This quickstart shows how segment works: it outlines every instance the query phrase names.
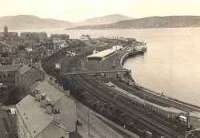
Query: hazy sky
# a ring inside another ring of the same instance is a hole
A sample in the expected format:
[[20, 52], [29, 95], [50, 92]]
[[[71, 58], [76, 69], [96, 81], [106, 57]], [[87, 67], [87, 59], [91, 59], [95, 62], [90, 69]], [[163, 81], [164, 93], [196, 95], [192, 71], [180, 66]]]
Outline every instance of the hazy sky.
[[30, 14], [46, 18], [51, 18], [67, 20], [72, 21], [78, 21], [93, 17], [106, 15], [113, 14], [122, 14], [130, 16], [136, 18], [140, 17], [153, 16], [176, 15], [200, 15], [200, 0], [0, 0], [0, 16], [14, 15], [25, 14]]

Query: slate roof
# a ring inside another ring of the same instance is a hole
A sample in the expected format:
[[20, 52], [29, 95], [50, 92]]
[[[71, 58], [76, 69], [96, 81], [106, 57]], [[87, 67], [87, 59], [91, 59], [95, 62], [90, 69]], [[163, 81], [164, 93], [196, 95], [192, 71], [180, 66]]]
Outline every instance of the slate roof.
[[24, 122], [26, 126], [29, 131], [30, 134], [34, 137], [36, 136], [50, 124], [53, 120], [53, 116], [51, 116], [44, 111], [47, 109], [40, 107], [40, 102], [37, 102], [34, 97], [33, 97], [30, 95], [28, 95], [16, 105], [17, 109], [19, 113], [20, 117], [22, 117]]
[[37, 86], [36, 85], [35, 89], [45, 93], [48, 98], [50, 99], [53, 104], [63, 97], [65, 96], [65, 94], [61, 92], [52, 85], [50, 84], [46, 81], [41, 81], [43, 82], [39, 82]]
[[18, 70], [20, 74], [23, 74], [27, 72], [32, 68], [27, 65], [23, 65], [23, 66], [18, 69], [20, 70]]
[[34, 137], [40, 136], [38, 135], [49, 127], [51, 123], [56, 124], [55, 122], [59, 121], [65, 128], [66, 126], [66, 131], [73, 131], [74, 129], [73, 124], [75, 124], [74, 121], [76, 119], [76, 115], [74, 113], [74, 105], [75, 107], [74, 102], [70, 99], [66, 98], [64, 93], [61, 92], [52, 85], [47, 82], [48, 81], [42, 81], [44, 82], [39, 82], [35, 87], [34, 89], [42, 93], [41, 94], [45, 93], [46, 97], [50, 100], [53, 105], [59, 103], [57, 102], [61, 103], [55, 107], [58, 107], [61, 111], [61, 113], [57, 115], [47, 113], [47, 108], [42, 107], [42, 101], [37, 101], [36, 98], [30, 95], [27, 96], [19, 102], [16, 106], [20, 116], [21, 116], [24, 123], [27, 128], [28, 132]]
[[8, 72], [12, 71], [16, 71], [22, 66], [20, 65], [4, 65], [0, 66], [0, 72], [6, 72], [7, 71]]

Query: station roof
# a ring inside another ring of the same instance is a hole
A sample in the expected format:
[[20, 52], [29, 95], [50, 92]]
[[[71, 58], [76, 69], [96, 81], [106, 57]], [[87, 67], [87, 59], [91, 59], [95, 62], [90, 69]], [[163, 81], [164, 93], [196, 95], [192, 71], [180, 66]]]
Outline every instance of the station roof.
[[110, 55], [115, 52], [115, 49], [109, 49], [102, 51], [88, 56], [86, 57], [88, 58], [103, 58], [109, 55]]

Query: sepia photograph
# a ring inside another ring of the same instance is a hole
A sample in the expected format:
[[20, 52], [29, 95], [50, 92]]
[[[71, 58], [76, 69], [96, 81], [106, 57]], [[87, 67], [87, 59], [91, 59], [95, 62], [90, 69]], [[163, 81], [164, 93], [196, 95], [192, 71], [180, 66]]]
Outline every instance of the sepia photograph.
[[0, 138], [200, 138], [200, 0], [195, 0], [80, 0], [0, 0]]

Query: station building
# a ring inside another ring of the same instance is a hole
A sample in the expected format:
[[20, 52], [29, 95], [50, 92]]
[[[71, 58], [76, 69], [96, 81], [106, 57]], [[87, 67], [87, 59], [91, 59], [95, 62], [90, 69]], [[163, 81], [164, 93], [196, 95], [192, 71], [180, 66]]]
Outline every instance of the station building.
[[[128, 70], [124, 70], [121, 68], [120, 61], [120, 52], [123, 48], [124, 47], [120, 45], [116, 45], [112, 47], [112, 48], [104, 50], [99, 52], [95, 50], [92, 52], [94, 53], [88, 56], [87, 55], [87, 60], [84, 66], [91, 71], [102, 72], [100, 76], [102, 76], [104, 78], [120, 78], [124, 74], [129, 72]], [[96, 73], [96, 76], [99, 76], [99, 73]]]
[[[104, 50], [99, 52], [95, 50], [92, 52], [94, 53], [88, 56], [87, 57], [87, 61], [86, 66], [91, 69], [96, 70], [109, 70], [114, 69], [116, 62], [115, 64], [116, 59], [118, 56], [117, 57], [117, 52], [123, 48], [122, 46], [113, 46], [112, 48]], [[105, 60], [108, 58], [109, 58], [109, 60]]]
[[108, 57], [115, 53], [117, 51], [122, 49], [123, 47], [119, 45], [115, 45], [117, 46], [113, 46], [112, 48], [104, 50], [99, 52], [95, 50], [94, 50], [92, 55], [87, 56], [87, 59], [90, 60], [95, 60], [99, 61], [104, 60]]
[[113, 49], [108, 49], [100, 52], [94, 51], [92, 55], [87, 56], [87, 59], [90, 60], [94, 60], [99, 61], [107, 59], [105, 58], [107, 57], [114, 53], [116, 51]]
[[80, 40], [84, 41], [88, 41], [92, 39], [91, 38], [89, 35], [81, 35], [80, 38]]

